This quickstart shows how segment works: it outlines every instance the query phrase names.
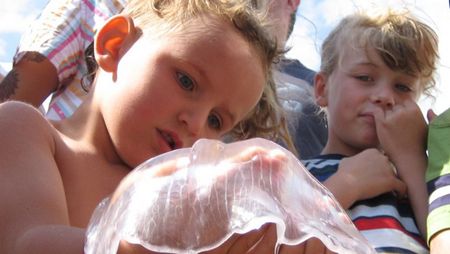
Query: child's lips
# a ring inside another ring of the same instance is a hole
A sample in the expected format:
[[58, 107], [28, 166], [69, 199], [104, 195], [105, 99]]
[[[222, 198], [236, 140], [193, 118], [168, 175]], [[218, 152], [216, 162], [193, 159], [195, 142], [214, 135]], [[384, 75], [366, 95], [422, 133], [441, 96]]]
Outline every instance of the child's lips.
[[165, 152], [177, 149], [182, 147], [182, 143], [178, 136], [175, 132], [173, 132], [166, 130], [162, 130], [158, 129], [158, 131], [163, 142], [164, 146], [162, 150]]
[[366, 122], [371, 123], [369, 124], [374, 124], [375, 122], [375, 121], [373, 113], [367, 112], [368, 113], [363, 113], [358, 116], [361, 118]]

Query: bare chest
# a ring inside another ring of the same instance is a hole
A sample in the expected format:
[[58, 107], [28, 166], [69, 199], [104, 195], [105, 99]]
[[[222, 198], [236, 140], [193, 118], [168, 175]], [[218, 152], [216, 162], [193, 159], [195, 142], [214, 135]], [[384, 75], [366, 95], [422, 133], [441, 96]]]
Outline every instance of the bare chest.
[[78, 227], [86, 227], [96, 206], [105, 198], [112, 194], [119, 183], [129, 171], [122, 167], [108, 163], [100, 159], [94, 154], [84, 151], [80, 151], [69, 149], [71, 151], [59, 154], [57, 164], [58, 162], [66, 198], [68, 212], [71, 224]]

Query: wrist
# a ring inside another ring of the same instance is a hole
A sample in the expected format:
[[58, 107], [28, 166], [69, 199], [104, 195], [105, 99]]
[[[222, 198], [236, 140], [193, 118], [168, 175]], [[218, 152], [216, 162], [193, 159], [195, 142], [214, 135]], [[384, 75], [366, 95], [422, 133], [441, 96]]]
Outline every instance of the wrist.
[[359, 199], [360, 190], [357, 185], [358, 181], [356, 181], [355, 177], [350, 174], [346, 172], [339, 172], [339, 171], [333, 175], [324, 182], [324, 184], [332, 193], [339, 202], [344, 209], [348, 209], [351, 205]]

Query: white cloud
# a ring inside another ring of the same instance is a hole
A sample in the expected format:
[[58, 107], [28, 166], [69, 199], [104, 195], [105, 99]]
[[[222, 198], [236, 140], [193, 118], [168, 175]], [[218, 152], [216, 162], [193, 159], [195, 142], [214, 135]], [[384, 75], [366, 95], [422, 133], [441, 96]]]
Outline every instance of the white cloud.
[[5, 76], [8, 71], [6, 70], [9, 70], [9, 64], [0, 62], [0, 76]]
[[25, 30], [32, 20], [34, 20], [41, 10], [35, 7], [33, 0], [11, 0], [6, 3], [2, 3], [0, 6], [0, 24], [2, 24], [0, 27], [0, 33], [11, 32], [16, 32], [21, 33]]

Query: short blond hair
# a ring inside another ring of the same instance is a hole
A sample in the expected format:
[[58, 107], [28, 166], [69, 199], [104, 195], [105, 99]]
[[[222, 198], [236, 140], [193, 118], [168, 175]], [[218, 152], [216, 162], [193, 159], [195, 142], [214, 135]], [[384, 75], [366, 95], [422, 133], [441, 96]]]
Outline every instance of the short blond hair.
[[381, 14], [371, 15], [361, 12], [345, 17], [329, 35], [322, 44], [321, 61], [321, 72], [330, 75], [340, 62], [340, 56], [343, 47], [349, 45], [360, 48], [374, 48], [387, 66], [393, 70], [398, 71], [416, 77], [420, 79], [421, 92], [428, 95], [431, 95], [430, 91], [435, 87], [435, 74], [438, 57], [438, 36], [432, 28], [415, 17], [407, 10], [394, 10], [388, 9]]
[[256, 9], [254, 5], [248, 0], [130, 0], [124, 9], [122, 13], [132, 18], [136, 27], [145, 34], [147, 30], [153, 36], [158, 36], [170, 32], [176, 32], [182, 30], [182, 24], [196, 18], [206, 14], [212, 16], [218, 17], [234, 25], [237, 31], [256, 51], [266, 75], [266, 82], [261, 99], [251, 113], [232, 130], [231, 135], [237, 139], [242, 139], [256, 137], [264, 137], [274, 140], [286, 136], [284, 125], [285, 121], [282, 116], [280, 104], [277, 99], [275, 86], [272, 75], [272, 64], [277, 61], [281, 53], [277, 48], [276, 41], [269, 31], [269, 23], [266, 19], [265, 11]]

